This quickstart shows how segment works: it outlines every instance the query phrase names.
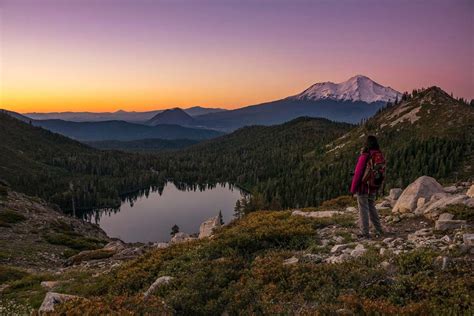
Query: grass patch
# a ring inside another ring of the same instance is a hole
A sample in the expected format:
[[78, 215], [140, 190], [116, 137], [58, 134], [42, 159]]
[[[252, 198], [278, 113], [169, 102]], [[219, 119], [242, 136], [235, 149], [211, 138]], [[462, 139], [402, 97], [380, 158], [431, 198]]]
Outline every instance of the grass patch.
[[451, 214], [454, 215], [454, 219], [461, 220], [466, 220], [469, 222], [474, 222], [474, 208], [463, 204], [456, 204], [454, 205], [450, 205], [446, 207], [443, 211]]
[[48, 243], [56, 245], [60, 245], [65, 246], [69, 248], [81, 251], [86, 250], [94, 250], [103, 247], [106, 243], [105, 241], [94, 238], [88, 237], [83, 237], [76, 234], [54, 233], [52, 234], [48, 234], [43, 237]]
[[97, 250], [93, 250], [87, 251], [82, 252], [69, 258], [69, 262], [72, 264], [77, 264], [83, 261], [102, 259], [108, 258], [114, 255], [116, 252], [112, 250], [98, 249]]
[[4, 283], [9, 281], [16, 280], [20, 279], [28, 275], [28, 273], [16, 268], [5, 266], [0, 265], [0, 283]]
[[338, 210], [344, 209], [350, 206], [354, 207], [358, 206], [354, 197], [349, 195], [344, 195], [346, 196], [341, 196], [330, 200], [324, 201], [319, 208], [319, 209], [324, 210], [329, 210], [333, 209]]

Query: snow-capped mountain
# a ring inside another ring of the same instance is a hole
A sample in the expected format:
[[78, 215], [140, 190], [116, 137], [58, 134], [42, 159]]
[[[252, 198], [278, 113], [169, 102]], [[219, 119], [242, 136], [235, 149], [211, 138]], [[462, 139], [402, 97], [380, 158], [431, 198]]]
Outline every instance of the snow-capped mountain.
[[401, 99], [401, 93], [389, 87], [385, 87], [362, 75], [357, 75], [344, 82], [338, 84], [331, 82], [316, 83], [301, 93], [297, 95], [289, 97], [289, 99], [314, 101], [321, 100], [354, 101], [361, 101], [366, 103], [395, 101], [396, 98]]

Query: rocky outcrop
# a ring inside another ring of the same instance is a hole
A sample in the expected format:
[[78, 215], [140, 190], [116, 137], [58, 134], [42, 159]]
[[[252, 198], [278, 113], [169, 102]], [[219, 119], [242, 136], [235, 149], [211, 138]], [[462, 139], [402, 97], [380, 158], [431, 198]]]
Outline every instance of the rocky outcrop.
[[179, 232], [174, 235], [173, 236], [170, 241], [170, 244], [173, 244], [185, 242], [193, 240], [197, 239], [193, 237], [192, 237], [188, 234], [183, 232]]
[[401, 194], [392, 210], [393, 213], [399, 213], [414, 212], [418, 206], [418, 201], [421, 197], [425, 201], [429, 201], [434, 194], [439, 193], [445, 193], [443, 188], [434, 178], [426, 176], [422, 176], [408, 186]]
[[155, 281], [147, 290], [144, 294], [145, 299], [146, 298], [150, 295], [154, 293], [159, 287], [169, 284], [173, 279], [173, 277], [169, 276], [160, 276], [162, 277], [158, 277]]
[[80, 297], [73, 295], [62, 294], [54, 292], [48, 292], [45, 297], [38, 311], [40, 314], [44, 313], [53, 312], [55, 308], [56, 305], [65, 302], [69, 300], [76, 299], [80, 298]]
[[210, 218], [204, 222], [200, 225], [199, 239], [209, 237], [213, 234], [214, 229], [221, 227], [220, 219], [218, 215], [214, 217]]
[[474, 207], [474, 199], [470, 198], [466, 195], [462, 194], [457, 194], [453, 195], [451, 194], [443, 193], [441, 194], [434, 194], [429, 201], [419, 206], [416, 210], [416, 214], [422, 214], [426, 217], [432, 219], [436, 219], [442, 211], [445, 208], [450, 205], [456, 205], [460, 204], [469, 206], [470, 207]]
[[324, 218], [331, 217], [335, 215], [340, 215], [344, 213], [340, 211], [320, 211], [306, 212], [298, 210], [294, 210], [291, 215], [294, 216], [300, 216], [312, 218]]

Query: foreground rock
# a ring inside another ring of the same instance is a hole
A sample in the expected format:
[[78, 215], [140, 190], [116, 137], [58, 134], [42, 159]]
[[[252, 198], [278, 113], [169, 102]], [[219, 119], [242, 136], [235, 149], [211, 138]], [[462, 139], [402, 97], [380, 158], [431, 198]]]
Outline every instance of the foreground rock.
[[426, 176], [422, 176], [408, 186], [401, 194], [392, 210], [393, 213], [401, 213], [414, 212], [416, 208], [420, 206], [419, 200], [422, 201], [429, 201], [432, 196], [437, 193], [445, 193], [443, 188], [434, 178]]
[[300, 216], [312, 218], [325, 218], [332, 217], [332, 216], [344, 214], [343, 212], [339, 211], [319, 211], [309, 212], [305, 212], [298, 210], [296, 210], [292, 212], [292, 216]]
[[221, 227], [220, 219], [218, 215], [207, 220], [200, 225], [199, 239], [210, 237], [213, 233], [214, 229]]
[[41, 315], [41, 313], [53, 312], [56, 305], [70, 300], [80, 298], [80, 297], [73, 295], [62, 294], [54, 292], [48, 292], [45, 297], [38, 311]]
[[144, 294], [145, 299], [146, 298], [154, 292], [155, 292], [155, 290], [164, 285], [166, 285], [170, 283], [173, 279], [173, 277], [169, 276], [162, 276], [158, 278], [157, 278], [155, 282], [150, 286]]
[[453, 229], [464, 228], [466, 225], [467, 224], [465, 220], [437, 220], [435, 223], [435, 229], [437, 230], [441, 230], [441, 231]]
[[466, 193], [467, 196], [471, 198], [474, 198], [474, 183], [473, 186], [472, 184]]

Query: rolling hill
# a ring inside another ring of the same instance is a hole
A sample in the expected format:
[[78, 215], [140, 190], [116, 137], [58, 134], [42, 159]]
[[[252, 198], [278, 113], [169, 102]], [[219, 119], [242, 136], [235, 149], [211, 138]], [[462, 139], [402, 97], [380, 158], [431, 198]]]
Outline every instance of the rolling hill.
[[42, 128], [36, 127], [16, 119], [5, 113], [0, 112], [0, 179], [8, 182], [14, 190], [41, 197], [50, 202], [58, 204], [65, 211], [71, 210], [71, 201], [73, 197], [77, 208], [84, 209], [116, 206], [120, 204], [120, 194], [134, 191], [163, 181], [160, 175], [151, 171], [154, 158], [146, 155], [101, 151]]

